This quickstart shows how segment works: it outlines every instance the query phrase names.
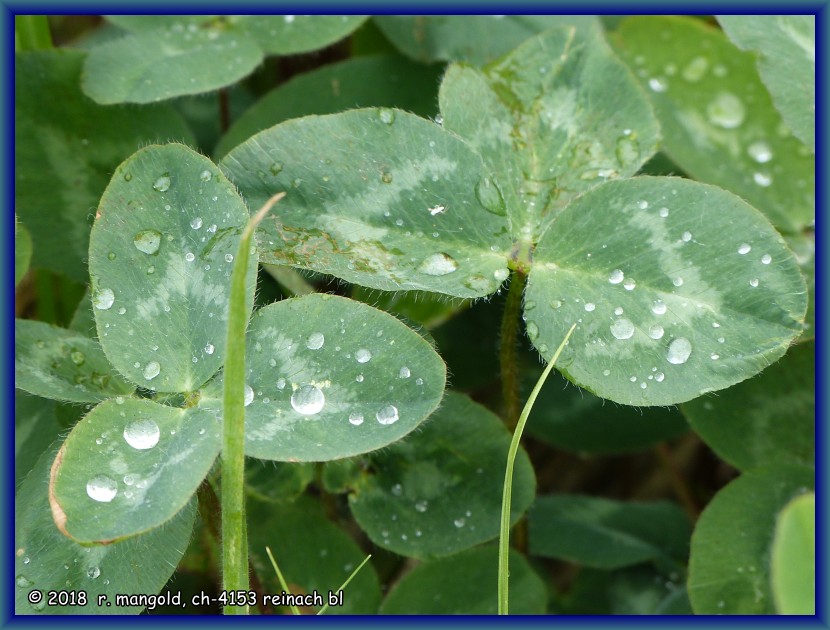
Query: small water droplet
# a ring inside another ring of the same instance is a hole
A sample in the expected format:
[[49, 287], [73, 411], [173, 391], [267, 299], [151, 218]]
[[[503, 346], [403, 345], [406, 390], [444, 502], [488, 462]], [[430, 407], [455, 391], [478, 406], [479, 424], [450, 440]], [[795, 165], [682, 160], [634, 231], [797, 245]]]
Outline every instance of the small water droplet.
[[539, 334], [539, 330], [537, 325], [533, 322], [528, 322], [526, 328], [528, 337], [532, 340], [536, 339]]
[[760, 140], [750, 144], [747, 149], [747, 152], [752, 159], [758, 163], [766, 163], [772, 160], [773, 154], [771, 149], [765, 141]]
[[691, 241], [692, 237], [692, 235], [689, 231], [685, 231], [684, 233], [683, 231], [682, 238], [681, 236], [683, 242], [687, 242]]
[[636, 281], [633, 279], [627, 279], [624, 283], [623, 285], [626, 290], [631, 291], [635, 289], [636, 287]]
[[590, 312], [594, 311], [596, 307], [594, 303], [588, 302], [584, 304], [584, 307], [585, 311]]
[[651, 338], [656, 340], [662, 338], [664, 331], [663, 327], [659, 325], [655, 324], [649, 328], [649, 335]]
[[666, 79], [662, 77], [654, 77], [649, 79], [648, 84], [651, 90], [658, 93], [664, 93], [668, 88], [668, 83]]
[[145, 365], [143, 372], [144, 378], [147, 380], [151, 380], [155, 378], [160, 372], [160, 364], [155, 361], [151, 361]]
[[93, 297], [92, 302], [94, 307], [100, 310], [108, 310], [114, 304], [114, 293], [110, 288], [105, 288], [99, 290]]
[[457, 528], [461, 528], [465, 526], [466, 522], [467, 521], [463, 518], [458, 518], [453, 521], [455, 527]]
[[115, 260], [117, 257], [115, 253], [113, 252], [109, 252], [107, 256], [110, 261]]
[[325, 397], [321, 389], [314, 385], [304, 385], [292, 393], [290, 401], [293, 409], [302, 415], [313, 415], [321, 411], [325, 403]]
[[283, 378], [279, 378], [276, 383], [276, 385], [277, 389], [282, 390], [285, 388], [286, 384], [286, 380]]
[[489, 177], [485, 176], [479, 180], [475, 190], [476, 196], [479, 202], [487, 211], [500, 216], [506, 216], [506, 208], [503, 196], [497, 184]]
[[384, 171], [381, 176], [381, 181], [384, 183], [390, 183], [393, 181], [393, 177], [391, 173], [387, 171]]
[[690, 341], [682, 336], [673, 340], [669, 345], [667, 357], [668, 362], [677, 365], [685, 363], [688, 359], [692, 351], [692, 346]]
[[614, 314], [618, 316], [622, 315], [624, 313], [624, 309], [621, 307], [616, 307], [614, 310]]
[[658, 382], [662, 382], [664, 380], [665, 376], [662, 372], [659, 372], [654, 375], [654, 380]]
[[160, 436], [160, 430], [157, 424], [153, 420], [147, 419], [141, 419], [130, 424], [123, 430], [123, 436], [126, 442], [132, 447], [138, 450], [146, 450], [155, 447], [158, 443]]
[[159, 192], [166, 192], [170, 187], [171, 183], [171, 179], [167, 173], [156, 180], [153, 185], [153, 189]]
[[308, 337], [306, 341], [306, 346], [308, 349], [315, 350], [320, 349], [324, 344], [325, 338], [323, 334], [319, 332], [315, 332]]
[[746, 243], [742, 243], [738, 248], [737, 252], [742, 255], [748, 254], [751, 250], [752, 249], [750, 245]]
[[640, 200], [637, 205], [640, 210], [644, 210], [648, 208], [650, 206], [649, 205], [648, 201], [644, 200]]
[[78, 351], [73, 351], [70, 355], [71, 360], [75, 365], [80, 366], [85, 363], [85, 356], [82, 352]]
[[770, 174], [766, 173], [758, 172], [753, 173], [753, 179], [756, 184], [762, 187], [769, 187], [772, 183], [772, 178]]
[[112, 479], [103, 475], [99, 475], [89, 480], [86, 486], [86, 490], [89, 497], [96, 501], [108, 503], [114, 499], [117, 493], [117, 483]]
[[674, 278], [672, 282], [675, 287], [679, 287], [683, 285], [684, 281], [682, 277], [678, 276], [679, 277]]
[[213, 344], [209, 343], [204, 347], [204, 352], [209, 355], [213, 354], [215, 350], [215, 346]]
[[254, 390], [250, 386], [246, 384], [244, 388], [244, 406], [249, 406], [253, 402], [255, 395]]
[[349, 421], [351, 425], [357, 426], [361, 425], [364, 421], [364, 417], [362, 413], [358, 412], [352, 412], [349, 417]]
[[669, 209], [666, 207], [661, 207], [658, 212], [659, 216], [663, 218], [664, 218], [668, 217], [669, 213]]
[[767, 265], [771, 263], [772, 259], [772, 257], [768, 254], [764, 254], [761, 259], [762, 264]]
[[190, 223], [192, 229], [199, 229], [203, 226], [203, 221], [201, 217], [195, 217]]
[[392, 109], [382, 108], [378, 110], [378, 116], [381, 122], [385, 124], [390, 125], [394, 122], [395, 118], [395, 113]]
[[99, 577], [101, 572], [99, 567], [90, 567], [87, 571], [87, 576], [91, 579], [95, 579]]
[[712, 353], [710, 356], [711, 359], [713, 360], [717, 360], [719, 359], [719, 355], [716, 353]]
[[363, 348], [356, 350], [355, 357], [358, 363], [366, 363], [372, 358], [372, 354], [368, 349]]
[[397, 408], [392, 405], [387, 405], [379, 410], [376, 414], [376, 418], [379, 423], [383, 425], [390, 425], [396, 422], [399, 418], [399, 413]]
[[428, 501], [426, 500], [422, 500], [415, 503], [415, 510], [420, 513], [424, 513], [427, 511], [428, 507]]
[[402, 366], [399, 372], [399, 378], [404, 379], [405, 379], [409, 378], [411, 374], [409, 368], [405, 366]]
[[667, 309], [666, 304], [660, 300], [656, 300], [653, 304], [651, 309], [654, 314], [661, 315], [666, 313]]
[[624, 278], [624, 274], [622, 270], [618, 269], [614, 269], [609, 276], [609, 283], [614, 284], [618, 284], [622, 282]]
[[129, 182], [130, 181], [132, 180], [132, 174], [130, 173], [125, 173], [124, 176], [124, 180]]
[[612, 334], [616, 339], [623, 340], [631, 338], [634, 334], [635, 328], [632, 322], [624, 317], [615, 321], [610, 327]]
[[707, 105], [707, 114], [709, 121], [713, 124], [726, 129], [733, 129], [739, 127], [743, 122], [745, 118], [746, 110], [742, 101], [736, 96], [729, 92], [721, 92]]
[[759, 285], [759, 279], [757, 278], [752, 278], [754, 279], [750, 279], [749, 282], [750, 286], [754, 287], [758, 287]]
[[455, 272], [458, 268], [458, 264], [452, 257], [445, 253], [439, 252], [429, 256], [422, 261], [417, 270], [422, 273], [433, 276], [443, 276]]
[[419, 377], [419, 378], [416, 379], [416, 385], [422, 386], [424, 383], [423, 379]]
[[604, 370], [603, 371], [603, 376], [609, 376], [610, 374], [610, 370], [606, 369]]
[[397, 483], [393, 485], [391, 489], [391, 493], [395, 496], [401, 496], [403, 491], [403, 486], [399, 483]]
[[187, 252], [185, 256], [185, 260], [189, 262], [193, 262], [195, 259], [195, 255], [191, 252]]
[[500, 283], [507, 279], [509, 272], [507, 269], [501, 268], [503, 269], [498, 269], [494, 271], [494, 277], [496, 281]]
[[226, 255], [225, 253], [224, 260], [229, 263], [234, 261], [234, 257], [232, 254], [228, 253]]
[[355, 378], [356, 382], [360, 382], [359, 383], [364, 381], [364, 375], [362, 374], [360, 374]]

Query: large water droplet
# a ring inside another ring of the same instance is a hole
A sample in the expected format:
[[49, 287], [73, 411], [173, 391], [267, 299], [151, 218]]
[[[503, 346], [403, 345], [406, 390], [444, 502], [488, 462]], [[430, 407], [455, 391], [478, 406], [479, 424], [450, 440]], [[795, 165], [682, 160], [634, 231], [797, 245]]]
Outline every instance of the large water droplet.
[[738, 128], [743, 122], [746, 114], [745, 106], [739, 98], [730, 92], [721, 92], [711, 101], [707, 107], [707, 114], [710, 122], [715, 125], [728, 129]]
[[379, 410], [376, 414], [376, 418], [379, 423], [383, 425], [390, 425], [396, 422], [399, 418], [398, 409], [392, 405], [388, 405]]
[[668, 362], [674, 364], [682, 364], [687, 361], [692, 351], [692, 346], [690, 341], [682, 336], [673, 340], [669, 346], [667, 357]]
[[117, 493], [117, 483], [112, 479], [103, 475], [99, 475], [89, 480], [86, 486], [86, 490], [89, 497], [96, 501], [108, 503], [114, 499]]
[[481, 204], [487, 211], [500, 216], [506, 216], [506, 209], [502, 194], [497, 184], [490, 177], [484, 177], [479, 180], [475, 191], [477, 198]]
[[170, 188], [171, 182], [171, 178], [166, 174], [157, 179], [154, 183], [153, 186], [154, 189], [159, 192], [166, 192]]
[[372, 358], [372, 354], [368, 349], [363, 348], [356, 350], [355, 357], [358, 363], [366, 363]]
[[322, 391], [316, 385], [304, 385], [292, 393], [290, 401], [294, 410], [303, 415], [312, 415], [318, 413], [323, 407], [325, 403], [325, 397]]
[[364, 421], [364, 417], [362, 413], [356, 412], [352, 412], [349, 417], [349, 421], [351, 425], [357, 426], [361, 425]]
[[250, 386], [246, 384], [244, 388], [244, 406], [249, 406], [253, 401], [255, 396], [254, 391]]
[[114, 304], [114, 293], [110, 288], [105, 288], [99, 290], [93, 297], [92, 302], [94, 307], [100, 310], [108, 310]]
[[614, 269], [609, 276], [609, 283], [614, 284], [618, 284], [622, 282], [624, 278], [624, 274], [622, 270], [618, 269]]
[[443, 276], [455, 272], [458, 268], [458, 264], [452, 257], [445, 253], [440, 252], [431, 255], [424, 259], [417, 269], [419, 272], [434, 276]]
[[156, 446], [160, 437], [160, 430], [157, 424], [153, 420], [147, 419], [142, 419], [128, 425], [123, 432], [123, 436], [126, 442], [135, 449], [142, 450], [146, 450]]
[[625, 318], [622, 318], [615, 321], [610, 327], [612, 334], [616, 339], [623, 340], [631, 338], [633, 336], [635, 329], [633, 323], [629, 320]]
[[147, 363], [143, 371], [144, 379], [151, 380], [159, 374], [160, 370], [160, 365], [157, 361], [152, 361]]
[[134, 237], [134, 244], [137, 249], [142, 252], [150, 255], [154, 254], [159, 250], [161, 238], [160, 232], [152, 229], [139, 231]]
[[90, 567], [87, 571], [87, 576], [91, 579], [95, 579], [99, 577], [101, 572], [99, 567], [95, 566], [94, 567]]
[[315, 350], [320, 349], [324, 344], [325, 338], [323, 334], [319, 332], [315, 332], [310, 335], [307, 339], [306, 344], [307, 349]]
[[749, 156], [755, 161], [759, 163], [767, 163], [772, 159], [773, 155], [771, 148], [765, 141], [760, 140], [750, 144], [747, 149]]

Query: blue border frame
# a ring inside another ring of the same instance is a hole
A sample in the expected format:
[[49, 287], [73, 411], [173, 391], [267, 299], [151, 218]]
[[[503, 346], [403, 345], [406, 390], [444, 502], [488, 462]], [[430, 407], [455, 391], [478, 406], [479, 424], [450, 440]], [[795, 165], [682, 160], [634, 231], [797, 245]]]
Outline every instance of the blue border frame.
[[[579, 627], [649, 626], [662, 625], [682, 626], [704, 624], [712, 628], [729, 628], [736, 625], [828, 627], [827, 544], [828, 508], [826, 499], [828, 464], [820, 454], [828, 454], [826, 392], [830, 384], [825, 369], [826, 341], [823, 329], [827, 296], [824, 288], [826, 255], [822, 248], [827, 241], [827, 183], [830, 179], [826, 161], [827, 129], [822, 112], [828, 112], [826, 77], [826, 37], [830, 31], [829, 0], [782, 5], [774, 3], [764, 4], [744, 0], [727, 4], [708, 2], [667, 6], [654, 1], [620, 5], [608, 2], [576, 3], [524, 2], [507, 7], [497, 2], [454, 2], [450, 5], [406, 2], [392, 6], [384, 2], [270, 3], [249, 1], [237, 4], [184, 0], [172, 3], [152, 0], [114, 5], [100, 2], [81, 2], [68, 6], [56, 1], [8, 2], [0, 1], [0, 31], [2, 37], [2, 76], [6, 97], [14, 95], [14, 15], [19, 14], [58, 14], [73, 15], [110, 13], [200, 13], [226, 9], [238, 14], [250, 14], [298, 11], [309, 13], [475, 14], [496, 10], [508, 10], [512, 13], [613, 14], [660, 14], [664, 13], [713, 14], [800, 13], [817, 15], [816, 53], [816, 141], [816, 207], [816, 399], [816, 492], [818, 496], [817, 527], [816, 616], [811, 618], [738, 616], [724, 618], [704, 616], [694, 617], [612, 617], [590, 616], [511, 618], [509, 624]], [[6, 456], [3, 463], [2, 505], [7, 508], [0, 528], [6, 553], [2, 554], [4, 561], [14, 556], [13, 509], [7, 509], [14, 504], [14, 380], [11, 347], [14, 336], [12, 309], [6, 307], [0, 351], [5, 359], [2, 364], [4, 420], [2, 430]], [[0, 101], [3, 122], [1, 135], [5, 167], [2, 171], [2, 188], [5, 203], [3, 240], [4, 295], [14, 308], [14, 225], [14, 150], [14, 98], [5, 98]], [[460, 617], [392, 618], [359, 616], [350, 618], [281, 618], [279, 623], [292, 624], [399, 625], [433, 627], [437, 624], [487, 626], [506, 622], [496, 618], [464, 616]], [[112, 618], [75, 617], [59, 618], [13, 617], [14, 567], [3, 570], [0, 591], [0, 624], [50, 627], [59, 624], [113, 624]], [[241, 618], [171, 617], [118, 617], [118, 623], [141, 623], [166, 624], [173, 619], [175, 623], [223, 624], [243, 622]], [[258, 623], [259, 617], [248, 617], [244, 623]]]

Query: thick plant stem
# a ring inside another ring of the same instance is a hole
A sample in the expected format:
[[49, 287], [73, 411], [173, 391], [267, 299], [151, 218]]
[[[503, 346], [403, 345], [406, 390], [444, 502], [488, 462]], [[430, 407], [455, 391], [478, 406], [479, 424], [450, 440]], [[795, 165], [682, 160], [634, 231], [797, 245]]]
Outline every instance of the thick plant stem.
[[[245, 371], [245, 334], [248, 321], [245, 300], [246, 289], [245, 285], [250, 252], [251, 239], [256, 226], [275, 203], [285, 195], [280, 193], [270, 199], [251, 219], [243, 232], [232, 273], [224, 377], [223, 405], [222, 486], [221, 499], [222, 513], [223, 569], [223, 587], [226, 592], [249, 590], [248, 557], [244, 493], [245, 437], [244, 387]], [[224, 606], [225, 614], [248, 614], [248, 606]]]
[[508, 295], [502, 320], [500, 340], [500, 368], [504, 406], [504, 416], [507, 427], [512, 431], [516, 426], [519, 418], [520, 400], [519, 375], [517, 351], [517, 333], [519, 325], [522, 297], [527, 278], [520, 270], [514, 270], [511, 276]]
[[47, 16], [43, 15], [19, 15], [15, 17], [15, 50], [22, 51], [47, 50], [53, 48], [53, 44]]
[[524, 429], [528, 418], [539, 392], [577, 325], [573, 324], [558, 347], [533, 389], [522, 411], [512, 437], [508, 453], [504, 484], [500, 527], [499, 548], [498, 590], [498, 615], [507, 615], [509, 607], [509, 553], [510, 531], [510, 515], [511, 511], [513, 474], [515, 462]]

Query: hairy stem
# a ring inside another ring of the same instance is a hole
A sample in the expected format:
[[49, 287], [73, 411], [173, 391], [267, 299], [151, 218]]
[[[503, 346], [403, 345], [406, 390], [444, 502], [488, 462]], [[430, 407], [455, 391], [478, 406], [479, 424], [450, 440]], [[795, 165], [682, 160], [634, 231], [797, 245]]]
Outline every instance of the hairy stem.
[[[279, 193], [267, 201], [250, 221], [243, 232], [232, 272], [223, 394], [222, 494], [223, 587], [226, 592], [249, 589], [248, 556], [246, 528], [244, 482], [245, 452], [244, 448], [245, 434], [244, 390], [245, 382], [245, 334], [247, 325], [246, 298], [246, 277], [250, 253], [250, 242], [256, 226], [275, 203], [285, 195]], [[225, 614], [248, 614], [248, 606], [224, 606]]]
[[504, 417], [507, 427], [511, 430], [515, 428], [519, 419], [520, 399], [519, 376], [517, 349], [517, 333], [519, 325], [523, 292], [526, 282], [526, 276], [519, 270], [514, 270], [511, 276], [508, 295], [502, 320], [500, 340], [500, 369], [504, 406]]
[[512, 496], [513, 474], [515, 462], [524, 429], [528, 418], [539, 392], [577, 325], [573, 324], [558, 347], [533, 389], [522, 411], [512, 437], [508, 453], [504, 484], [500, 527], [499, 548], [498, 590], [498, 615], [507, 615], [509, 606], [509, 561], [510, 519]]

